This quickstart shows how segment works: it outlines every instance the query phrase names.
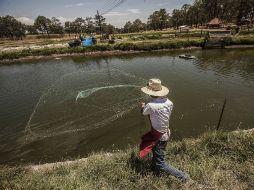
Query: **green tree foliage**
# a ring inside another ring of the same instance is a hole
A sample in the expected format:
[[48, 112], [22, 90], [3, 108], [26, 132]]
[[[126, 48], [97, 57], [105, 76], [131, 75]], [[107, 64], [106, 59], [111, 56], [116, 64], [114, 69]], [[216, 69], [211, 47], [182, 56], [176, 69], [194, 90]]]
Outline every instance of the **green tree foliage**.
[[146, 29], [146, 24], [141, 21], [140, 19], [136, 19], [133, 23], [132, 25], [134, 32], [138, 32], [143, 31]]
[[242, 20], [247, 19], [253, 22], [254, 14], [254, 0], [212, 0], [214, 1], [208, 0], [195, 0], [192, 6], [187, 4], [183, 5], [181, 9], [174, 9], [172, 13], [172, 25], [177, 28], [181, 25], [196, 25], [196, 26], [205, 24], [215, 17], [225, 20], [229, 22], [237, 22], [237, 24], [241, 24]]
[[85, 20], [81, 17], [76, 18], [73, 22], [73, 25], [74, 33], [84, 33], [86, 31], [86, 27]]
[[155, 11], [152, 15], [149, 16], [148, 20], [148, 24], [149, 28], [156, 30], [161, 30], [170, 26], [170, 17], [166, 10], [164, 9], [160, 9], [159, 11]]
[[169, 27], [173, 27], [177, 28], [182, 25], [196, 26], [204, 25], [212, 19], [216, 17], [229, 22], [236, 22], [237, 24], [241, 24], [247, 20], [250, 22], [254, 23], [254, 0], [194, 0], [193, 4], [185, 4], [179, 9], [174, 9], [170, 15], [165, 9], [161, 9], [154, 12], [148, 17], [148, 21], [145, 25], [139, 18], [132, 22], [128, 21], [121, 30], [116, 28], [112, 25], [106, 23], [104, 17], [98, 13], [93, 17], [95, 18], [89, 17], [84, 18], [80, 17], [71, 22], [65, 22], [63, 27], [59, 20], [54, 17], [50, 19], [43, 16], [38, 16], [35, 20], [34, 25], [24, 25], [11, 16], [4, 16], [0, 17], [0, 38], [7, 38], [16, 39], [25, 37], [26, 32], [29, 34], [35, 34], [40, 33], [50, 35], [51, 33], [63, 35], [65, 33], [71, 34], [90, 33], [94, 32], [112, 34], [118, 32], [123, 32], [127, 33], [132, 32], [140, 32], [148, 29], [161, 30]]
[[103, 16], [98, 13], [97, 13], [94, 18], [95, 22], [95, 28], [96, 26], [97, 33], [102, 33], [103, 32], [102, 29], [102, 25], [105, 24], [105, 20], [106, 20]]
[[86, 33], [92, 33], [96, 31], [95, 22], [94, 22], [92, 17], [86, 17], [85, 19], [86, 29]]
[[64, 29], [60, 22], [60, 20], [54, 17], [52, 17], [51, 22], [49, 27], [51, 35], [52, 34], [58, 34], [63, 35], [64, 33]]
[[38, 16], [35, 20], [34, 25], [37, 30], [42, 33], [42, 34], [47, 33], [48, 37], [51, 37], [49, 36], [50, 32], [51, 19], [50, 21], [50, 19], [43, 16]]
[[172, 20], [172, 25], [177, 28], [180, 26], [184, 24], [183, 16], [183, 12], [180, 10], [174, 9], [172, 15], [171, 22]]
[[65, 32], [68, 34], [69, 34], [69, 37], [70, 35], [73, 31], [72, 30], [72, 23], [70, 21], [66, 21], [64, 27]]
[[113, 27], [113, 25], [104, 23], [102, 26], [102, 29], [103, 33], [108, 34], [115, 34], [116, 33], [116, 29], [114, 25]]
[[80, 17], [76, 19], [72, 22], [69, 21], [65, 22], [64, 30], [66, 33], [70, 35], [72, 33], [78, 34], [83, 33], [88, 33], [88, 34], [92, 33], [96, 31], [95, 22], [94, 22], [92, 17], [87, 17], [84, 19]]
[[25, 25], [26, 32], [29, 34], [33, 34], [32, 35], [34, 34], [38, 34], [38, 32], [34, 25]]
[[124, 27], [124, 32], [128, 33], [133, 32], [140, 32], [146, 30], [146, 24], [141, 21], [140, 19], [135, 19], [137, 20], [133, 21], [133, 23], [129, 21], [127, 22], [126, 23]]
[[133, 32], [131, 30], [132, 24], [129, 20], [128, 23], [127, 21], [124, 27], [124, 32], [127, 33]]
[[24, 36], [25, 38], [26, 28], [25, 30], [25, 25], [15, 19], [14, 17], [8, 15], [6, 16], [0, 17], [0, 38], [9, 38], [13, 40], [16, 38], [17, 39], [23, 39]]

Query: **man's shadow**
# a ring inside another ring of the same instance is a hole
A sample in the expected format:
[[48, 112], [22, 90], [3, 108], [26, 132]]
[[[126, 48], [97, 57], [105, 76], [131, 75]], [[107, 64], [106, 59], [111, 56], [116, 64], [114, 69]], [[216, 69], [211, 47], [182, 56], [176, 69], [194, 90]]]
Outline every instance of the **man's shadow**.
[[134, 150], [131, 154], [130, 158], [127, 160], [127, 164], [131, 167], [131, 169], [138, 173], [142, 175], [148, 175], [146, 174], [151, 173], [155, 175], [159, 175], [158, 174], [154, 168], [151, 163], [152, 163], [152, 158], [150, 157], [143, 159], [139, 158], [135, 153]]

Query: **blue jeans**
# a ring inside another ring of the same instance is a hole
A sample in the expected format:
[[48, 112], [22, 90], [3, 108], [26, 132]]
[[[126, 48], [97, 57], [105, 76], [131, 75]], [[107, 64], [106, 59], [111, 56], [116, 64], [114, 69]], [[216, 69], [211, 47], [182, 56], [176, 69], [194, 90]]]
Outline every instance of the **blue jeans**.
[[177, 169], [170, 165], [165, 162], [165, 150], [167, 143], [167, 141], [159, 141], [153, 149], [152, 167], [154, 168], [156, 172], [164, 171], [165, 172], [168, 174], [172, 175], [183, 180], [186, 180], [190, 178], [189, 175]]

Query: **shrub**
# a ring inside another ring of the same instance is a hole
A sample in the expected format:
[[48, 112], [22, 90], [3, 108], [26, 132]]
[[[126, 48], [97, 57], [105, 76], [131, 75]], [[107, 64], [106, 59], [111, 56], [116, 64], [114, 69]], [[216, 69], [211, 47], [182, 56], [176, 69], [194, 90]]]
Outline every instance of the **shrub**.
[[254, 37], [247, 36], [249, 37], [238, 37], [233, 39], [231, 43], [233, 45], [253, 45], [254, 43]]
[[254, 29], [250, 29], [252, 30], [242, 30], [240, 31], [240, 35], [254, 35]]

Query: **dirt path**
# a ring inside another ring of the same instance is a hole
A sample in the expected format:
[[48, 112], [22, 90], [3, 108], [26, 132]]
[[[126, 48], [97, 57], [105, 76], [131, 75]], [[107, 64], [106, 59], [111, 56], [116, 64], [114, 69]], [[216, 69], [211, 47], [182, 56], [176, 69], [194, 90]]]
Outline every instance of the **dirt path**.
[[61, 48], [70, 46], [67, 44], [69, 43], [59, 43], [57, 44], [40, 45], [27, 45], [15, 47], [0, 47], [0, 52], [7, 52], [20, 51], [30, 49], [36, 49], [51, 48]]
[[[87, 158], [81, 158], [83, 159], [79, 159], [70, 161], [65, 161], [52, 163], [48, 163], [39, 165], [30, 165], [26, 167], [31, 171], [38, 172], [36, 171], [41, 172], [47, 172], [52, 170], [58, 167], [70, 165], [74, 165], [73, 164], [84, 162], [83, 163], [87, 162]], [[106, 153], [101, 156], [105, 157], [109, 157], [113, 155], [112, 153]]]

